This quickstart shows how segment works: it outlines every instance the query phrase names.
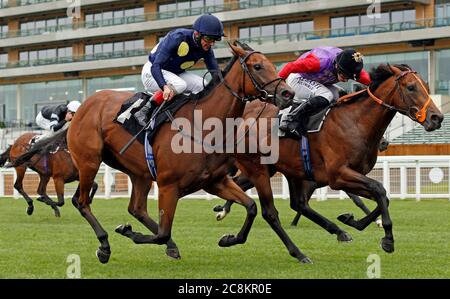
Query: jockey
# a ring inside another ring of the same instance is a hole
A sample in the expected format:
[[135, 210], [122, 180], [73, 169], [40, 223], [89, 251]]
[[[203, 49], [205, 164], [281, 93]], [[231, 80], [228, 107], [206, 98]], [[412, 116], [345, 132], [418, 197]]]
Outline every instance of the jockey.
[[36, 124], [41, 128], [48, 131], [50, 131], [40, 137], [39, 140], [42, 140], [50, 137], [62, 128], [66, 128], [81, 104], [79, 101], [72, 101], [67, 104], [62, 104], [55, 106], [44, 106], [38, 114], [36, 118]]
[[165, 100], [171, 100], [175, 94], [179, 94], [188, 91], [195, 94], [203, 90], [204, 82], [203, 78], [193, 73], [186, 72], [186, 70], [193, 66], [198, 60], [203, 59], [208, 70], [212, 73], [220, 71], [219, 67], [211, 47], [224, 36], [223, 25], [221, 21], [216, 17], [209, 14], [205, 14], [196, 19], [193, 25], [193, 29], [185, 29], [181, 28], [170, 31], [152, 50], [149, 59], [142, 69], [141, 78], [144, 86], [147, 91], [154, 93], [152, 100], [134, 115], [139, 120], [142, 116], [146, 116], [151, 109], [159, 105]]
[[301, 55], [297, 60], [287, 63], [279, 73], [279, 76], [285, 79], [288, 84], [295, 92], [295, 97], [297, 101], [301, 101], [301, 103], [293, 106], [285, 121], [280, 124], [280, 130], [288, 131], [300, 137], [306, 133], [305, 124], [309, 117], [317, 113], [329, 105], [332, 100], [339, 97], [339, 87], [333, 84], [340, 82], [345, 82], [351, 79], [367, 85], [371, 82], [369, 74], [363, 68], [363, 56], [358, 52], [353, 49], [347, 49], [343, 50], [335, 47], [318, 47]]

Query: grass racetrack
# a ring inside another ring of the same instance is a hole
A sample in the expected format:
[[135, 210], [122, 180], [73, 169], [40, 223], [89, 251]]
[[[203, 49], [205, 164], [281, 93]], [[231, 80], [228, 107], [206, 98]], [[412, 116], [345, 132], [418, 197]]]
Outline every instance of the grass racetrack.
[[[282, 224], [293, 241], [315, 263], [311, 265], [301, 264], [289, 255], [281, 241], [262, 218], [258, 202], [258, 214], [246, 244], [221, 249], [217, 244], [223, 234], [236, 234], [244, 221], [245, 215], [243, 206], [234, 205], [231, 213], [223, 221], [217, 222], [212, 208], [223, 200], [195, 200], [187, 199], [179, 201], [172, 231], [172, 237], [179, 247], [182, 260], [173, 260], [165, 256], [165, 246], [153, 245], [136, 245], [129, 239], [114, 232], [115, 226], [129, 222], [135, 230], [146, 234], [150, 233], [127, 212], [128, 199], [95, 199], [92, 206], [94, 214], [108, 233], [112, 254], [108, 264], [102, 265], [94, 255], [99, 244], [90, 226], [66, 198], [66, 206], [61, 208], [61, 218], [56, 218], [50, 207], [35, 201], [35, 210], [32, 216], [25, 215], [26, 204], [23, 199], [0, 198], [0, 278], [65, 278], [68, 266], [67, 257], [72, 254], [79, 255], [81, 263], [81, 278], [261, 278], [277, 279], [282, 278], [367, 278], [367, 268], [372, 264], [366, 260], [370, 254], [377, 254], [380, 258], [381, 278], [450, 278], [450, 201], [446, 200], [392, 200], [390, 206], [395, 242], [395, 253], [386, 254], [378, 245], [385, 232], [374, 224], [361, 232], [340, 223], [335, 218], [345, 212], [353, 212], [358, 219], [364, 214], [349, 200], [311, 201], [311, 206], [352, 235], [353, 243], [338, 243], [335, 235], [331, 235], [315, 224], [302, 217], [298, 227], [290, 227], [290, 222], [295, 214], [290, 208], [288, 200], [275, 200]], [[157, 201], [149, 200], [149, 214], [156, 220]], [[374, 207], [373, 202], [367, 202], [370, 208]]]

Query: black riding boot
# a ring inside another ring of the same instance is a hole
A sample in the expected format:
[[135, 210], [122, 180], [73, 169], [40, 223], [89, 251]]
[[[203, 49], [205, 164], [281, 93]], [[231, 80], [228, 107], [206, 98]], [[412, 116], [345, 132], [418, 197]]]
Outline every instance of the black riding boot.
[[157, 104], [153, 99], [153, 96], [152, 98], [148, 100], [146, 104], [138, 111], [133, 114], [135, 118], [141, 126], [145, 126], [149, 120], [153, 112], [158, 105]]
[[291, 112], [288, 114], [285, 127], [280, 126], [280, 130], [288, 131], [299, 137], [306, 134], [306, 129], [305, 127], [310, 116], [316, 114], [329, 105], [329, 101], [325, 98], [321, 96], [317, 96], [307, 101], [302, 103]]

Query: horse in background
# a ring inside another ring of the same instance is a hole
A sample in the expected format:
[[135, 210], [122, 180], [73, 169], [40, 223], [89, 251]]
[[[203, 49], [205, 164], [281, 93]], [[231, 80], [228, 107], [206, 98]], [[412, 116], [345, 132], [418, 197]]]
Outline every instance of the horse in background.
[[[30, 153], [29, 151], [32, 146], [32, 140], [40, 134], [34, 133], [26, 133], [17, 138], [13, 145], [10, 145], [5, 152], [0, 155], [0, 167], [4, 167], [7, 161], [11, 162], [5, 167], [14, 167], [17, 175], [14, 185], [14, 187], [24, 198], [28, 205], [26, 212], [31, 216], [34, 210], [33, 200], [25, 191], [23, 187], [23, 181], [28, 167], [39, 175], [39, 182], [37, 192], [39, 196], [36, 200], [40, 201], [50, 206], [54, 211], [55, 217], [60, 217], [60, 212], [58, 207], [64, 206], [64, 184], [78, 180], [78, 172], [74, 165], [67, 147], [67, 143], [66, 138], [67, 130], [58, 133], [55, 138], [51, 142], [41, 141], [36, 141], [35, 145], [45, 143], [46, 146], [41, 149], [37, 152]], [[58, 201], [54, 201], [47, 195], [47, 188], [50, 178], [53, 178]], [[91, 199], [96, 191], [98, 186], [95, 182], [92, 192]], [[28, 153], [28, 157], [24, 159], [24, 153]], [[18, 157], [22, 157], [21, 161], [17, 161]]]

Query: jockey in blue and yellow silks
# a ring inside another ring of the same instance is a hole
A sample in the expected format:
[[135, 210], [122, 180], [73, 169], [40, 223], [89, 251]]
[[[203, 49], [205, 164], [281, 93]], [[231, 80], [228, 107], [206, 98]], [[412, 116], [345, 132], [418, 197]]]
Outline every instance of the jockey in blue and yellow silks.
[[153, 105], [157, 105], [161, 104], [163, 100], [170, 100], [174, 95], [188, 91], [195, 94], [201, 91], [204, 85], [203, 78], [193, 73], [186, 72], [186, 70], [193, 66], [198, 60], [203, 59], [209, 71], [213, 73], [219, 71], [219, 67], [211, 47], [224, 36], [223, 25], [218, 18], [209, 14], [199, 16], [193, 25], [193, 29], [176, 29], [171, 31], [154, 47], [149, 56], [149, 61], [144, 65], [141, 76], [142, 81], [144, 86], [147, 91], [154, 93], [151, 103]]

